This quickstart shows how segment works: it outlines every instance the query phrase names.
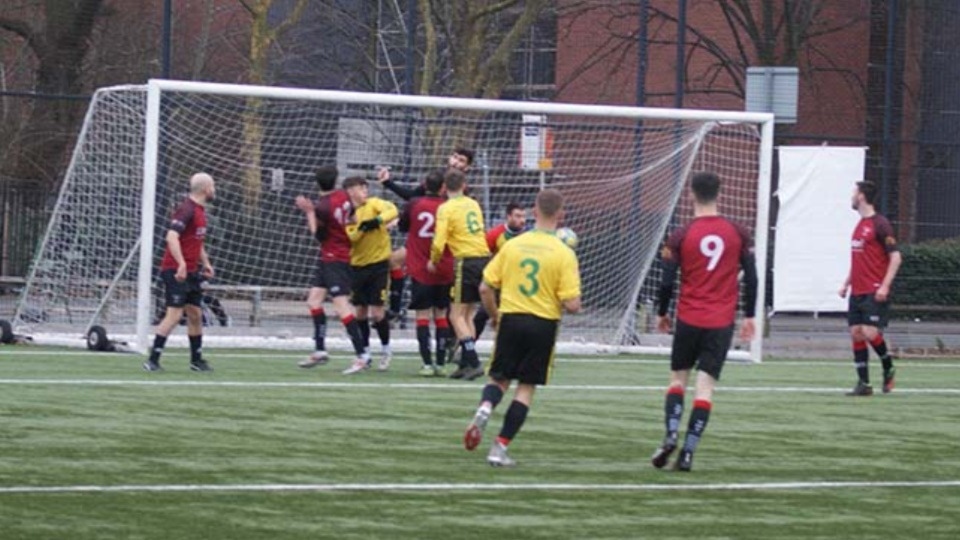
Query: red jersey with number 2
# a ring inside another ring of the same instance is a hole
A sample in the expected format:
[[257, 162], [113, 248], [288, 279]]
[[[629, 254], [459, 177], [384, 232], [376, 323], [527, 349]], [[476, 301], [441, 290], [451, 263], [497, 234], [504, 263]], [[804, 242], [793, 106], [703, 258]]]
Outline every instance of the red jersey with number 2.
[[345, 229], [345, 224], [349, 221], [352, 210], [352, 205], [345, 190], [337, 190], [321, 197], [315, 204], [315, 213], [319, 226], [326, 228], [326, 235], [320, 247], [320, 259], [324, 262], [350, 262], [350, 255], [351, 243]]
[[734, 323], [739, 294], [739, 274], [742, 257], [749, 254], [752, 247], [747, 230], [721, 216], [703, 216], [696, 219], [670, 236], [662, 254], [663, 261], [679, 263], [681, 276], [679, 297], [677, 307], [677, 318], [686, 324], [707, 329], [726, 328]]
[[899, 250], [890, 222], [883, 215], [875, 214], [873, 216], [861, 219], [855, 228], [852, 236], [851, 249], [851, 270], [850, 275], [852, 295], [874, 294], [880, 287], [888, 269], [891, 253]]
[[[168, 229], [178, 232], [181, 250], [188, 272], [196, 272], [200, 266], [200, 258], [207, 229], [207, 223], [204, 206], [197, 203], [192, 199], [188, 197], [175, 209]], [[167, 245], [161, 263], [161, 270], [176, 270], [178, 266]]]
[[408, 213], [404, 219], [408, 220], [409, 226], [406, 243], [406, 265], [408, 274], [419, 283], [427, 285], [444, 285], [451, 284], [454, 280], [454, 258], [448, 247], [444, 252], [438, 265], [436, 273], [431, 273], [426, 269], [430, 256], [430, 251], [435, 231], [437, 208], [446, 201], [440, 197], [424, 196], [412, 200], [404, 210]]

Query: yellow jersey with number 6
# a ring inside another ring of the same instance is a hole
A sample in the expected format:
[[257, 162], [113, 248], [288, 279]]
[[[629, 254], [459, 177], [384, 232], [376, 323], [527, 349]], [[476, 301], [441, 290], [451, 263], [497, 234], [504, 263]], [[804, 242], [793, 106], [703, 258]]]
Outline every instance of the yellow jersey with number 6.
[[484, 282], [500, 291], [500, 313], [505, 314], [528, 314], [550, 320], [560, 320], [562, 313], [562, 301], [573, 299], [582, 295], [578, 261], [575, 253], [551, 232], [535, 229], [506, 242], [485, 269], [483, 274]]
[[430, 260], [436, 264], [440, 261], [445, 247], [449, 246], [451, 252], [455, 258], [459, 259], [490, 256], [490, 251], [485, 238], [485, 228], [483, 215], [480, 205], [473, 199], [462, 195], [450, 199], [439, 206], [437, 212], [435, 234], [431, 245]]

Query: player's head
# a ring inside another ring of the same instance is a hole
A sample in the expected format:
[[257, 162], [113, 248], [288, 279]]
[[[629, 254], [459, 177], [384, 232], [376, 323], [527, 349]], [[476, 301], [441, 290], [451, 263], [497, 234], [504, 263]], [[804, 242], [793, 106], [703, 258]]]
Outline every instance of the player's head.
[[215, 189], [213, 177], [206, 173], [195, 173], [190, 179], [190, 192], [192, 196], [202, 198], [204, 202], [212, 200], [215, 198]]
[[515, 231], [523, 229], [526, 223], [526, 209], [516, 202], [509, 202], [506, 207], [506, 223], [508, 228]]
[[332, 165], [326, 165], [317, 169], [315, 173], [315, 180], [319, 190], [324, 192], [331, 191], [335, 188], [338, 175], [338, 170], [336, 166]]
[[455, 168], [448, 168], [444, 174], [444, 184], [449, 194], [450, 193], [454, 193], [461, 194], [466, 184], [466, 176], [462, 171]]
[[874, 206], [878, 191], [876, 184], [871, 181], [861, 181], [856, 183], [856, 186], [853, 193], [851, 204], [853, 209], [859, 211], [863, 205]]
[[695, 174], [691, 181], [691, 189], [697, 203], [703, 205], [708, 205], [716, 202], [720, 189], [720, 179], [717, 174], [710, 172], [701, 172]]
[[461, 146], [456, 146], [448, 158], [448, 166], [455, 169], [465, 172], [469, 170], [474, 160], [474, 150]]
[[537, 195], [534, 212], [538, 223], [538, 227], [554, 228], [563, 216], [563, 195], [556, 189], [549, 188], [541, 191]]
[[368, 191], [368, 183], [363, 177], [355, 176], [353, 177], [349, 177], [344, 180], [342, 186], [347, 193], [353, 206], [356, 207], [363, 205], [366, 201], [369, 194]]
[[444, 179], [445, 169], [437, 169], [429, 172], [424, 181], [424, 188], [427, 194], [434, 195], [439, 195], [444, 185]]

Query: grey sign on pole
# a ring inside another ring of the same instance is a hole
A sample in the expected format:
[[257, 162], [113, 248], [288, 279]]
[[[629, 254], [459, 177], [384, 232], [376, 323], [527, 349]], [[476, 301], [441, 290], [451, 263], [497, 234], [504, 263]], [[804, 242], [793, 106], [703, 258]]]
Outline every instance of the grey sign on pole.
[[775, 114], [775, 123], [792, 124], [797, 122], [797, 111], [799, 76], [798, 67], [747, 67], [745, 110], [749, 112], [771, 112]]

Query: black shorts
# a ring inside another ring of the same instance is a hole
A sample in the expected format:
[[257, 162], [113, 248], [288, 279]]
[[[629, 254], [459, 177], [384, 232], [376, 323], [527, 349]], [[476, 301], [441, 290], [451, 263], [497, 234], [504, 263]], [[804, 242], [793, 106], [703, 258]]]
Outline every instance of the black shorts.
[[363, 266], [353, 266], [352, 295], [352, 303], [356, 306], [383, 306], [387, 300], [389, 285], [389, 261], [383, 261]]
[[408, 309], [415, 310], [442, 309], [448, 309], [450, 305], [451, 294], [450, 293], [451, 285], [434, 285], [422, 284], [415, 279], [411, 278], [410, 291], [410, 298]]
[[559, 321], [545, 319], [529, 314], [503, 314], [499, 321], [492, 361], [487, 372], [493, 378], [503, 380], [516, 380], [524, 384], [544, 385], [548, 382], [553, 366], [554, 351], [559, 327]]
[[457, 259], [455, 267], [455, 279], [451, 295], [452, 302], [467, 304], [480, 302], [479, 288], [483, 278], [482, 274], [491, 257], [484, 257], [474, 257], [461, 259]]
[[718, 381], [732, 341], [734, 325], [724, 328], [709, 329], [690, 325], [677, 320], [673, 341], [671, 359], [671, 371], [683, 371], [693, 369], [696, 365], [697, 369], [710, 375]]
[[172, 307], [181, 308], [188, 304], [195, 306], [201, 306], [203, 295], [203, 291], [202, 284], [204, 280], [199, 272], [188, 273], [186, 280], [182, 282], [176, 280], [175, 275], [177, 271], [170, 269], [160, 271], [161, 278], [165, 286], [165, 303], [166, 307]]
[[879, 329], [887, 327], [889, 306], [889, 302], [878, 302], [872, 293], [864, 295], [851, 295], [848, 302], [848, 326], [862, 325], [873, 326]]
[[330, 297], [342, 296], [351, 294], [352, 288], [353, 270], [349, 263], [343, 262], [328, 262], [318, 261], [311, 282], [311, 287], [326, 289]]

